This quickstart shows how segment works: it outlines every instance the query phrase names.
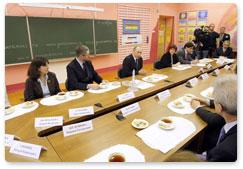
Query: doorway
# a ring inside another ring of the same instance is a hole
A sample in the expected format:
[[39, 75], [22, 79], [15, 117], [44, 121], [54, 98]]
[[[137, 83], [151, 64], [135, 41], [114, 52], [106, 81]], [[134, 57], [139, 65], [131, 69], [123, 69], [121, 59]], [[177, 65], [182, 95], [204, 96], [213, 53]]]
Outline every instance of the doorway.
[[158, 61], [165, 52], [166, 52], [169, 46], [170, 45], [174, 43], [173, 28], [174, 30], [174, 16], [164, 16], [160, 15], [158, 21], [158, 38], [157, 55], [157, 59]]

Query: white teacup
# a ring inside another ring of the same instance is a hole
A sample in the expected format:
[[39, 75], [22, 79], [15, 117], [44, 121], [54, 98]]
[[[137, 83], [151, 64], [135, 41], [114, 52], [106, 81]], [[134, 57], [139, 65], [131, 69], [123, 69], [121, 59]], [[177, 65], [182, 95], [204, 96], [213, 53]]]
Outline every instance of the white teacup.
[[99, 86], [101, 89], [106, 89], [108, 87], [106, 83], [100, 83]]
[[23, 108], [30, 108], [34, 106], [34, 102], [32, 101], [28, 101], [23, 104]]
[[162, 118], [159, 122], [159, 126], [163, 128], [173, 128], [173, 120], [167, 117]]
[[63, 92], [59, 92], [56, 96], [56, 99], [59, 100], [65, 100], [66, 99], [66, 95], [65, 94], [67, 93]]

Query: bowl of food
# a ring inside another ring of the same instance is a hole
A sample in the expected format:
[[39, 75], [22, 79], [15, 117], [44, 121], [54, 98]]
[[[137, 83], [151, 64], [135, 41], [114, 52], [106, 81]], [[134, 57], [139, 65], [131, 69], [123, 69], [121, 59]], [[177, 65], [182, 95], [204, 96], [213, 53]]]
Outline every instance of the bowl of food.
[[111, 154], [110, 154], [108, 158], [108, 161], [111, 162], [125, 162], [126, 160], [124, 154], [123, 154], [119, 152], [115, 152]]
[[191, 95], [187, 94], [183, 96], [183, 100], [186, 102], [191, 102], [194, 97]]
[[162, 129], [168, 130], [172, 129], [176, 128], [175, 127], [174, 123], [172, 119], [168, 117], [166, 117], [162, 118], [159, 122], [159, 127]]
[[60, 92], [56, 95], [56, 99], [59, 100], [65, 100], [66, 98], [66, 93], [64, 92]]
[[101, 89], [105, 89], [108, 88], [108, 84], [106, 83], [100, 83], [99, 86]]
[[173, 106], [176, 108], [180, 109], [184, 108], [184, 106], [181, 101], [177, 100], [173, 102]]
[[70, 91], [69, 95], [72, 96], [76, 96], [80, 93], [77, 91]]
[[140, 119], [134, 119], [132, 122], [132, 126], [137, 129], [142, 129], [147, 128], [149, 124], [146, 120]]
[[15, 110], [15, 108], [14, 107], [10, 107], [6, 109], [5, 110], [5, 115], [7, 115], [12, 114]]
[[34, 102], [32, 101], [28, 101], [23, 104], [23, 108], [27, 108], [26, 109], [30, 108], [34, 106]]

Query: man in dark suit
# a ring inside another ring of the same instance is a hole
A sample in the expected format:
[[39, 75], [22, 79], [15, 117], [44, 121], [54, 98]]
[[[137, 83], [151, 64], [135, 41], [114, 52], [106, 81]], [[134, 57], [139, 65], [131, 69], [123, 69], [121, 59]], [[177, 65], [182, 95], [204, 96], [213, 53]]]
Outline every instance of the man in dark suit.
[[184, 48], [177, 52], [177, 56], [180, 63], [183, 64], [194, 64], [198, 63], [198, 60], [194, 58], [195, 56], [194, 57], [193, 52], [194, 44], [191, 42], [187, 42], [184, 46]]
[[223, 47], [223, 42], [226, 41], [230, 41], [230, 34], [225, 33], [225, 27], [221, 27], [220, 29], [219, 40], [219, 47]]
[[219, 38], [219, 34], [215, 31], [214, 30], [215, 26], [212, 22], [209, 26], [209, 38], [208, 42], [205, 42], [209, 44], [208, 47], [209, 45], [209, 56], [212, 57], [213, 57], [215, 51], [217, 47], [217, 38]]
[[143, 64], [143, 60], [141, 54], [142, 54], [142, 50], [139, 46], [135, 46], [133, 49], [133, 53], [125, 57], [125, 59], [123, 61], [122, 67], [118, 72], [118, 76], [121, 78], [132, 76], [133, 69], [134, 71], [135, 69], [135, 74], [145, 74], [145, 72], [146, 71], [142, 70]]
[[192, 108], [196, 109], [196, 114], [200, 116], [208, 125], [205, 132], [204, 145], [208, 144], [206, 149], [205, 147], [205, 152], [199, 157], [205, 157], [206, 161], [228, 162], [232, 162], [237, 160], [237, 77], [234, 73], [230, 75], [226, 75], [217, 79], [215, 82], [213, 94], [214, 100], [210, 105], [213, 106], [212, 103], [214, 103], [216, 113], [213, 113], [207, 110], [202, 107], [201, 103], [204, 103], [198, 99], [193, 99], [191, 103]]
[[224, 41], [223, 43], [223, 47], [221, 47], [217, 48], [216, 53], [215, 51], [215, 56], [213, 57], [219, 58], [220, 56], [224, 56], [230, 59], [234, 58], [233, 57], [233, 51], [231, 47], [230, 46], [230, 42], [228, 41]]
[[[82, 90], [86, 90], [90, 88], [93, 89], [98, 89], [99, 87], [99, 85], [98, 84], [102, 82], [102, 79], [94, 69], [94, 68], [91, 61], [89, 59], [89, 50], [87, 46], [82, 45], [78, 47], [77, 46], [76, 53], [77, 57], [68, 64], [66, 68], [67, 70], [67, 75], [66, 86], [67, 90], [78, 90], [76, 89]], [[93, 82], [99, 83], [97, 84], [93, 84]]]

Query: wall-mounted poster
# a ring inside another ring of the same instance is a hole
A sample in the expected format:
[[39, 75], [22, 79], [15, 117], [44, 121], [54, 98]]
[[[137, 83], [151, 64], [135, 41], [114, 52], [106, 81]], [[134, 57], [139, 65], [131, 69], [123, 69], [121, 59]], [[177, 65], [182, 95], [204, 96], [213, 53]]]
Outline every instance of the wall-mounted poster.
[[191, 12], [187, 12], [187, 26], [196, 26], [197, 22], [197, 11], [189, 11]]
[[194, 39], [194, 35], [192, 34], [188, 34], [188, 41], [192, 41]]
[[123, 34], [140, 34], [140, 20], [133, 20], [127, 19], [123, 19]]
[[187, 30], [188, 34], [194, 34], [195, 28], [196, 27], [188, 27]]
[[187, 22], [187, 12], [181, 12], [179, 15], [179, 25], [182, 26], [186, 26]]
[[207, 23], [208, 11], [206, 10], [201, 10], [199, 11], [198, 12], [198, 17], [197, 21], [198, 19], [197, 24], [199, 26], [203, 26], [201, 25], [205, 26]]
[[186, 32], [186, 28], [184, 27], [180, 27], [178, 31], [180, 34], [184, 34]]

